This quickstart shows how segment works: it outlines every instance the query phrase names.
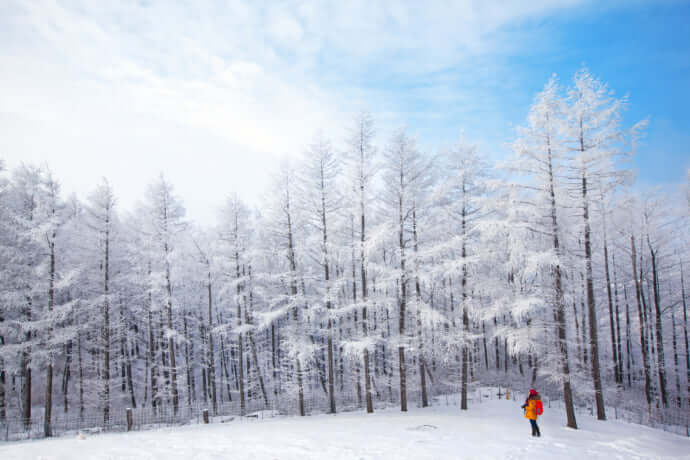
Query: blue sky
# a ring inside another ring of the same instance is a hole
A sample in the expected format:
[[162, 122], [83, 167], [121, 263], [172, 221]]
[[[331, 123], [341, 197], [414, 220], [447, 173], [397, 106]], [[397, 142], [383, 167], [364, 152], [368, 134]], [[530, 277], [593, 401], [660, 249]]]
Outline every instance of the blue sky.
[[648, 116], [651, 124], [635, 158], [639, 185], [682, 183], [690, 163], [690, 27], [690, 2], [669, 0], [600, 2], [583, 0], [408, 2], [396, 0], [334, 2], [316, 1], [261, 2], [248, 0], [179, 2], [165, 1], [10, 0], [0, 3], [0, 155], [11, 168], [23, 160], [49, 164], [66, 189], [85, 196], [104, 175], [110, 179], [124, 207], [131, 207], [161, 170], [175, 184], [193, 218], [210, 221], [223, 197], [235, 191], [250, 202], [258, 203], [281, 157], [300, 154], [319, 130], [341, 145], [353, 114], [364, 108], [372, 112], [378, 127], [377, 143], [383, 147], [393, 129], [406, 124], [428, 151], [435, 152], [454, 143], [461, 134], [495, 159], [506, 155], [516, 125], [524, 121], [532, 99], [554, 72], [565, 86], [583, 64], [620, 96], [629, 94], [630, 104], [623, 121], [629, 125]]
[[[645, 184], [682, 182], [690, 163], [690, 14], [690, 2], [630, 2], [630, 5], [609, 5], [605, 7], [585, 4], [582, 9], [573, 9], [523, 21], [509, 26], [499, 32], [504, 39], [514, 40], [520, 45], [494, 49], [487, 53], [460, 57], [457, 62], [426, 72], [413, 73], [391, 72], [387, 60], [375, 63], [362, 74], [348, 75], [344, 78], [335, 78], [327, 74], [323, 79], [335, 89], [341, 85], [348, 86], [348, 78], [377, 94], [387, 109], [403, 113], [407, 121], [430, 144], [445, 144], [455, 141], [459, 129], [499, 157], [506, 154], [506, 144], [514, 138], [512, 126], [523, 122], [532, 99], [554, 72], [566, 86], [575, 72], [585, 65], [619, 96], [629, 95], [629, 106], [623, 117], [627, 125], [648, 117], [650, 123], [635, 158], [635, 164], [639, 171], [638, 182]], [[463, 99], [467, 93], [473, 94], [470, 100]]]

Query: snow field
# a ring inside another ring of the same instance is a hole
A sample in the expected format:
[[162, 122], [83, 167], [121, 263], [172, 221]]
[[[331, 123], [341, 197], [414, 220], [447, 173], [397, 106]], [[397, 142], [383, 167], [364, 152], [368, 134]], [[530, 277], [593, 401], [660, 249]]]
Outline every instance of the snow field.
[[128, 433], [113, 433], [89, 436], [84, 439], [75, 437], [12, 443], [0, 445], [0, 460], [26, 459], [57, 460], [88, 459], [96, 460], [155, 459], [175, 460], [248, 459], [262, 460], [285, 459], [368, 459], [588, 459], [690, 459], [690, 438], [645, 427], [612, 420], [604, 422], [582, 415], [578, 416], [579, 431], [564, 427], [565, 416], [560, 409], [545, 409], [545, 414], [539, 420], [542, 438], [532, 438], [528, 421], [524, 418], [518, 401], [493, 400], [471, 406], [469, 411], [463, 413], [456, 407], [437, 406], [424, 409], [412, 408], [406, 415], [393, 408], [368, 415], [362, 412], [332, 415], [238, 420], [222, 424], [196, 425]]

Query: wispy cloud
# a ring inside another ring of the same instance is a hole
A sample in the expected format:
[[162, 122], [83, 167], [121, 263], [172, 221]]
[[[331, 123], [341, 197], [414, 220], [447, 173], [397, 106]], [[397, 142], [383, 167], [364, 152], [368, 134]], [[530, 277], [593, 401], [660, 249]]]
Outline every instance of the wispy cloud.
[[[144, 183], [159, 170], [165, 170], [187, 191], [213, 188], [224, 194], [230, 182], [254, 195], [265, 179], [254, 177], [278, 156], [302, 150], [317, 128], [339, 136], [350, 115], [364, 104], [384, 116], [384, 123], [402, 123], [418, 104], [436, 109], [449, 99], [463, 101], [468, 110], [481, 104], [471, 96], [482, 77], [468, 76], [463, 87], [443, 74], [449, 69], [464, 72], [463, 63], [509, 52], [519, 45], [502, 31], [579, 5], [582, 1], [431, 2], [369, 1], [335, 2], [185, 2], [151, 1], [128, 2], [48, 1], [4, 2], [0, 17], [0, 84], [3, 89], [0, 110], [4, 122], [0, 128], [9, 159], [44, 159], [49, 151], [58, 175], [84, 188], [99, 175], [109, 175], [117, 187], [119, 174]], [[196, 169], [205, 162], [214, 171], [192, 170], [184, 155], [194, 159]], [[122, 164], [137, 164], [137, 173], [133, 169]]]

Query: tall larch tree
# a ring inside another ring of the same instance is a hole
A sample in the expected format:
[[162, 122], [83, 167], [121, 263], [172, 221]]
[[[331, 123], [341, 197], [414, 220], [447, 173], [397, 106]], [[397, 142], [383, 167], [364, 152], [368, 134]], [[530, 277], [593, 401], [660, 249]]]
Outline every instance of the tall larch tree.
[[554, 262], [552, 266], [551, 295], [559, 363], [568, 427], [577, 429], [571, 384], [569, 354], [567, 336], [568, 332], [565, 297], [563, 257], [562, 230], [558, 219], [562, 204], [558, 201], [564, 197], [560, 193], [559, 179], [562, 175], [562, 163], [564, 148], [559, 132], [564, 109], [555, 75], [549, 81], [544, 88], [535, 98], [527, 119], [527, 126], [519, 130], [520, 136], [514, 147], [520, 159], [518, 168], [519, 172], [533, 178], [533, 186], [536, 194], [535, 207], [536, 222], [528, 222], [539, 226], [536, 230], [549, 236], [548, 246], [553, 252]]
[[[573, 84], [568, 93], [566, 140], [570, 153], [570, 177], [572, 184], [573, 198], [579, 201], [582, 214], [585, 270], [585, 290], [589, 323], [589, 338], [591, 371], [594, 388], [597, 414], [599, 420], [606, 420], [602, 380], [601, 377], [597, 314], [594, 284], [592, 247], [593, 241], [590, 209], [592, 201], [597, 195], [597, 187], [604, 187], [609, 191], [624, 182], [629, 171], [624, 163], [630, 152], [624, 145], [629, 136], [621, 127], [622, 113], [626, 103], [626, 99], [617, 99], [605, 84], [590, 74], [585, 68], [575, 74]], [[635, 125], [630, 132], [635, 133], [644, 127], [645, 121]]]

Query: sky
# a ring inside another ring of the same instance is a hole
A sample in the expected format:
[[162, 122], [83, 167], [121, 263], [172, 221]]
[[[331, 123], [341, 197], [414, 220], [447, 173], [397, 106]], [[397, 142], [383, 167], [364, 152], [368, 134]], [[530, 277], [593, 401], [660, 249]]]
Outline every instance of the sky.
[[487, 158], [506, 158], [517, 125], [523, 123], [534, 96], [555, 72], [564, 86], [583, 65], [619, 95], [630, 97], [623, 123], [628, 126], [648, 117], [650, 124], [634, 158], [640, 186], [684, 183], [690, 156], [690, 2], [669, 0], [626, 0], [438, 1], [420, 2], [396, 0], [332, 2], [322, 1], [109, 1], [4, 0], [0, 2], [0, 156], [10, 169], [23, 162], [49, 165], [65, 191], [85, 198], [103, 176], [111, 182], [122, 208], [131, 209], [144, 195], [147, 185], [162, 173], [173, 183], [191, 219], [212, 224], [223, 199], [233, 193], [258, 206], [282, 157], [300, 155], [319, 132], [341, 145], [355, 113], [370, 110], [377, 125], [377, 143], [384, 146], [393, 129], [406, 125], [430, 154], [449, 147], [460, 138], [476, 143]]

